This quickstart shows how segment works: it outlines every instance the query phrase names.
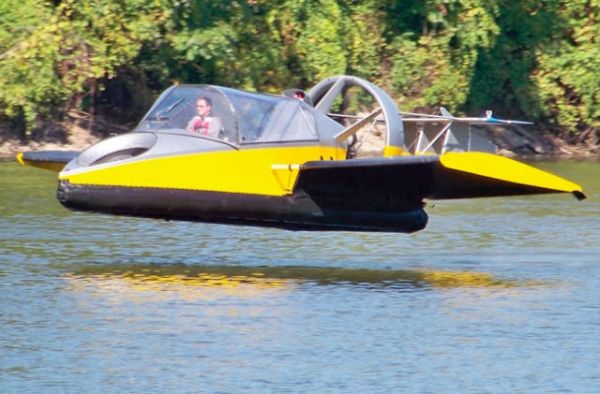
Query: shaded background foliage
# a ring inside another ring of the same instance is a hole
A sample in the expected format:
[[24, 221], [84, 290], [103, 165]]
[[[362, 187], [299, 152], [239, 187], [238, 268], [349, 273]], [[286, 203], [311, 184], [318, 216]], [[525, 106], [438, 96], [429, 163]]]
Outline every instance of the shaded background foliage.
[[238, 1], [210, 0], [76, 0], [55, 1], [33, 0], [3, 0], [0, 9], [0, 120], [25, 137], [32, 131], [75, 110], [128, 124], [138, 118], [161, 90], [174, 83], [211, 83], [276, 93], [290, 87], [307, 88], [326, 77], [341, 74], [359, 75], [382, 86], [396, 99], [401, 109], [431, 111], [440, 104], [459, 114], [479, 114], [490, 107], [503, 116], [516, 116], [535, 120], [541, 128], [573, 139], [600, 133], [600, 23], [600, 0], [425, 0], [416, 2], [405, 0], [252, 0]]

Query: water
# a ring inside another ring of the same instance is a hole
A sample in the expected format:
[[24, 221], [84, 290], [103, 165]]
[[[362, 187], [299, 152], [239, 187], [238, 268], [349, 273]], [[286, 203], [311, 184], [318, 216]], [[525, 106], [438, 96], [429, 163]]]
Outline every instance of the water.
[[55, 200], [55, 173], [0, 162], [0, 392], [4, 393], [241, 392], [376, 392], [459, 392], [463, 393], [552, 392], [594, 393], [600, 390], [600, 162], [567, 162], [535, 164], [581, 183], [589, 198], [581, 203], [566, 195], [430, 202], [428, 229], [412, 235], [394, 234], [315, 233], [125, 218], [67, 212]]

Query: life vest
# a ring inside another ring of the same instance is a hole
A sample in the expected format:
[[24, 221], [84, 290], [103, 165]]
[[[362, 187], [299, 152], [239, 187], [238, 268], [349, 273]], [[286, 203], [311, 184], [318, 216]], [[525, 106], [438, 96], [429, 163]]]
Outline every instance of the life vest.
[[204, 135], [208, 135], [212, 118], [211, 117], [207, 117], [203, 119], [197, 116], [194, 120], [192, 124], [191, 131], [200, 133]]

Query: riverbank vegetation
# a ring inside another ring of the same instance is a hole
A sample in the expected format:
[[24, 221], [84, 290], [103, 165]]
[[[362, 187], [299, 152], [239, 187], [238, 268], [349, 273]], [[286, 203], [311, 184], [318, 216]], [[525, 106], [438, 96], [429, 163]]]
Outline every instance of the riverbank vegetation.
[[87, 127], [103, 131], [116, 131], [107, 125], [120, 125], [125, 129], [141, 116], [161, 90], [174, 83], [210, 83], [276, 93], [290, 87], [308, 88], [321, 79], [340, 74], [358, 75], [379, 84], [396, 99], [401, 109], [431, 111], [441, 105], [458, 114], [481, 114], [489, 108], [497, 115], [535, 120], [537, 129], [574, 143], [586, 143], [595, 150], [600, 142], [600, 23], [600, 0], [426, 0], [422, 1], [330, 0], [118, 0], [3, 0], [0, 7], [0, 137], [17, 137], [22, 140], [46, 138], [51, 130], [84, 120]]

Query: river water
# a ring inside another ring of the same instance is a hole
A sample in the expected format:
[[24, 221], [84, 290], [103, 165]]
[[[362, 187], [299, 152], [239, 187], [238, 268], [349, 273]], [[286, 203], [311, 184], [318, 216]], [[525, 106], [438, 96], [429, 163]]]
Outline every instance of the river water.
[[600, 393], [600, 163], [567, 161], [535, 164], [582, 184], [589, 198], [581, 203], [567, 195], [429, 202], [430, 223], [425, 230], [414, 234], [367, 234], [343, 232], [303, 232], [116, 217], [68, 212], [54, 198], [57, 174], [0, 162], [0, 392], [5, 393], [124, 393], [352, 392], [463, 393], [555, 392]]

